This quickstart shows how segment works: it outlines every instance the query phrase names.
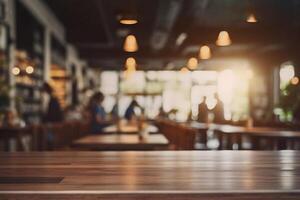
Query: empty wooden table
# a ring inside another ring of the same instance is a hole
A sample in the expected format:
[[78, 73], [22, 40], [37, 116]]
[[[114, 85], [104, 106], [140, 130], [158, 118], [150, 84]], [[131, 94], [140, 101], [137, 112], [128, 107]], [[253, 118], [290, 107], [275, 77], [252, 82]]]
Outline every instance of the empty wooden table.
[[125, 200], [134, 199], [161, 199], [204, 200], [226, 199], [242, 200], [263, 199], [300, 199], [300, 152], [294, 151], [208, 151], [155, 151], [151, 152], [62, 152], [0, 153], [0, 199], [20, 199], [25, 200], [30, 199], [69, 199], [76, 200], [103, 199]]
[[219, 148], [220, 150], [225, 149], [232, 149], [235, 143], [237, 149], [242, 149], [242, 138], [246, 137], [250, 138], [251, 143], [254, 150], [265, 149], [260, 147], [261, 140], [266, 140], [268, 144], [264, 146], [270, 149], [276, 150], [282, 148], [285, 149], [299, 149], [300, 135], [300, 131], [293, 130], [281, 129], [270, 127], [247, 127], [231, 125], [221, 124], [213, 124], [215, 123], [208, 124], [196, 122], [193, 122], [189, 125], [194, 128], [205, 131], [209, 130], [213, 130], [217, 135], [218, 139], [220, 143]]
[[296, 145], [298, 145], [300, 141], [300, 131], [290, 130], [283, 130], [272, 128], [256, 128], [252, 130], [251, 129], [247, 130], [244, 134], [248, 134], [252, 138], [252, 142], [254, 146], [253, 148], [256, 149], [260, 149], [260, 140], [263, 139], [267, 140], [269, 144], [269, 148], [271, 148], [275, 150], [282, 148], [289, 149], [296, 149], [300, 147]]
[[[289, 144], [294, 147], [297, 141], [298, 143], [300, 139], [300, 131], [288, 130], [280, 129], [269, 127], [253, 127], [249, 128], [229, 125], [221, 125], [216, 130], [219, 134], [219, 140], [223, 142], [223, 138], [225, 137], [230, 140], [226, 142], [228, 143], [226, 148], [230, 148], [235, 141], [240, 149], [242, 145], [242, 136], [246, 136], [250, 138], [252, 145], [252, 149], [256, 150], [260, 149], [260, 143], [262, 139], [266, 140], [270, 143], [269, 147], [275, 150], [279, 148], [279, 143], [283, 144], [287, 149]], [[225, 147], [222, 144], [221, 147]]]
[[169, 144], [167, 140], [164, 135], [160, 134], [149, 134], [141, 139], [138, 134], [105, 134], [103, 135], [93, 135], [87, 136], [75, 141], [71, 147], [82, 150], [158, 150], [167, 149]]
[[0, 127], [0, 141], [3, 141], [4, 143], [4, 149], [7, 151], [11, 150], [10, 149], [9, 144], [9, 140], [11, 139], [15, 139], [17, 143], [17, 149], [25, 150], [26, 148], [22, 142], [22, 136], [27, 135], [33, 134], [33, 131], [31, 134], [30, 131], [31, 129], [28, 127]]
[[118, 127], [117, 125], [111, 125], [107, 127], [106, 126], [103, 130], [103, 133], [125, 133], [129, 134], [131, 133], [136, 134], [140, 131], [139, 130], [137, 126], [129, 125], [123, 125]]
[[[136, 123], [135, 125], [129, 124], [120, 124], [119, 126], [117, 125], [111, 125], [103, 129], [103, 133], [110, 133], [110, 134], [114, 133], [118, 133], [123, 134], [121, 133], [130, 134], [137, 134], [141, 131]], [[158, 132], [157, 127], [153, 126], [152, 124], [146, 123], [145, 127], [144, 127], [148, 133], [152, 132]]]

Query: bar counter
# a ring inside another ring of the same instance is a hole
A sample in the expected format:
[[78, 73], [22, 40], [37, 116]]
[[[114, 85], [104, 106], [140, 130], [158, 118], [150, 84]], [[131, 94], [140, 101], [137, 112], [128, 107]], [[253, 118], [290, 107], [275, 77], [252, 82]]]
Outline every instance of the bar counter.
[[56, 152], [0, 153], [0, 199], [102, 199], [181, 199], [185, 200], [200, 199], [210, 200], [215, 199], [300, 199], [300, 152], [294, 151], [207, 151], [158, 151], [154, 152]]

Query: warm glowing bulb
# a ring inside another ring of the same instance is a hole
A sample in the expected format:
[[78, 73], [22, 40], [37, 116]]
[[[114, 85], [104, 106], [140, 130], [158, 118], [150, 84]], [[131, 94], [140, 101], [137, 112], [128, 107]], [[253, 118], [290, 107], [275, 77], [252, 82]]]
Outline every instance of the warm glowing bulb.
[[136, 60], [132, 57], [130, 57], [126, 59], [126, 63], [125, 64], [127, 69], [130, 69], [128, 68], [132, 69], [136, 67]]
[[125, 79], [129, 79], [132, 74], [135, 73], [136, 69], [136, 62], [134, 58], [132, 57], [128, 57], [130, 58], [127, 58], [125, 63], [126, 69], [124, 73]]
[[128, 35], [125, 40], [124, 45], [124, 51], [129, 52], [136, 52], [138, 50], [138, 46], [136, 38], [134, 35]]
[[192, 69], [197, 69], [198, 65], [198, 60], [195, 58], [193, 57], [189, 59], [187, 65], [188, 68], [194, 70]]
[[180, 72], [182, 73], [186, 73], [189, 72], [189, 69], [185, 67], [181, 68]]
[[226, 31], [221, 31], [218, 36], [216, 43], [218, 46], [228, 46], [232, 43], [228, 32]]
[[250, 14], [247, 18], [247, 22], [250, 23], [256, 23], [257, 21], [257, 20], [254, 14]]
[[27, 66], [25, 70], [27, 72], [25, 73], [32, 74], [34, 72], [34, 68], [31, 66]]
[[136, 71], [136, 60], [132, 57], [130, 57], [126, 59], [126, 61], [125, 65], [127, 69], [126, 71], [129, 73], [127, 74], [129, 74]]
[[205, 45], [201, 47], [199, 53], [199, 58], [202, 59], [210, 59], [211, 55], [211, 51], [209, 47], [210, 46]]
[[15, 75], [19, 75], [20, 73], [20, 69], [18, 67], [14, 67], [12, 70], [12, 74]]
[[291, 84], [296, 85], [299, 83], [299, 78], [297, 77], [293, 77], [291, 80]]
[[135, 19], [121, 19], [120, 22], [121, 24], [128, 25], [133, 25], [138, 23], [139, 22]]

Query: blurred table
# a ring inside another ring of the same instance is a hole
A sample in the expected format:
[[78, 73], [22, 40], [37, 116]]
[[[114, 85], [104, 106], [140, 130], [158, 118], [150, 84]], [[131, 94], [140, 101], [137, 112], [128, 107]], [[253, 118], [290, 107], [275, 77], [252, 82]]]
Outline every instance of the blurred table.
[[262, 149], [260, 144], [262, 140], [267, 140], [265, 147], [269, 149], [275, 150], [280, 149], [280, 146], [284, 146], [284, 148], [291, 149], [298, 149], [297, 145], [300, 141], [300, 131], [279, 128], [267, 127], [248, 127], [231, 125], [210, 123], [210, 124], [196, 122], [192, 122], [188, 125], [191, 127], [199, 130], [199, 133], [205, 134], [209, 130], [213, 130], [217, 135], [219, 142], [220, 142], [219, 149], [232, 149], [233, 144], [237, 144], [237, 149], [242, 149], [242, 137], [249, 137], [252, 144], [252, 149], [257, 150]]
[[[122, 133], [131, 134], [129, 133], [136, 134], [140, 132], [139, 128], [137, 124], [122, 124], [120, 125], [111, 125], [103, 129], [103, 133]], [[147, 123], [145, 128], [147, 129], [147, 132], [157, 132], [157, 128], [156, 127], [152, 125]]]
[[9, 151], [10, 147], [9, 146], [10, 139], [14, 139], [16, 141], [17, 147], [16, 145], [16, 150], [25, 150], [26, 148], [23, 143], [22, 140], [22, 136], [29, 134], [30, 127], [0, 127], [0, 141], [3, 141], [4, 145], [4, 149], [7, 151]]
[[134, 125], [123, 125], [119, 126], [115, 125], [111, 125], [107, 127], [106, 127], [103, 129], [103, 133], [133, 133], [135, 134], [139, 132], [138, 126]]
[[24, 200], [39, 199], [70, 199], [74, 200], [85, 199], [119, 200], [140, 199], [158, 199], [213, 200], [218, 199], [229, 200], [280, 199], [289, 199], [293, 200], [300, 199], [300, 152], [296, 151], [191, 151], [156, 151], [154, 152], [54, 152], [0, 153], [0, 199], [20, 199]]
[[158, 150], [167, 149], [169, 144], [168, 140], [166, 139], [164, 135], [160, 134], [149, 134], [141, 138], [140, 138], [138, 134], [104, 134], [102, 135], [92, 135], [84, 137], [73, 142], [72, 147], [76, 149], [83, 150], [140, 150]]
[[233, 143], [236, 142], [240, 150], [242, 146], [242, 140], [243, 136], [250, 138], [252, 145], [252, 149], [257, 150], [261, 149], [260, 142], [265, 139], [265, 148], [276, 150], [281, 148], [282, 145], [284, 149], [296, 148], [296, 143], [300, 141], [300, 131], [291, 130], [283, 129], [268, 127], [251, 127], [251, 128], [235, 126], [225, 125], [218, 128], [216, 132], [218, 132], [219, 136], [219, 140], [223, 141], [223, 138], [227, 138], [228, 142], [226, 148], [230, 149]]

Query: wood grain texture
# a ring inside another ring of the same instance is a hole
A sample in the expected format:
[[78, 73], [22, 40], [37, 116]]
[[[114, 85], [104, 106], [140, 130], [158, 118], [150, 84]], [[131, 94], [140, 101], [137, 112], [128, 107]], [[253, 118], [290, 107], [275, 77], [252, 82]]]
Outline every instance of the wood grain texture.
[[0, 184], [0, 199], [120, 199], [124, 200], [133, 199], [214, 199], [300, 199], [300, 156], [298, 151], [203, 151], [199, 152], [193, 151], [156, 151], [154, 152], [62, 152], [0, 153], [0, 177], [64, 177], [60, 183], [45, 183], [41, 184], [31, 183]]
[[106, 134], [102, 135], [90, 135], [77, 140], [73, 143], [72, 147], [83, 150], [148, 150], [163, 149], [167, 149], [168, 145], [168, 140], [161, 134], [151, 134], [141, 139], [140, 139], [138, 134]]

